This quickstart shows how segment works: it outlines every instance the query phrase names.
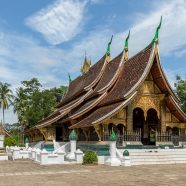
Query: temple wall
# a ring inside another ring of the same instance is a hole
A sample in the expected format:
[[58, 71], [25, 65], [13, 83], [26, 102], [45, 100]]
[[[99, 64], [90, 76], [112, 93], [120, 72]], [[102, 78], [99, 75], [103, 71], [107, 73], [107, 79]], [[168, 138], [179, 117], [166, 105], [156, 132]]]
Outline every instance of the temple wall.
[[118, 113], [111, 117], [105, 120], [101, 125], [105, 126], [104, 127], [110, 124], [112, 124], [116, 126], [119, 124], [123, 124], [121, 125], [126, 126], [127, 122], [127, 112], [125, 108], [123, 109], [121, 109]]
[[48, 141], [52, 141], [56, 139], [56, 136], [55, 127], [54, 127], [50, 126], [52, 127], [47, 127], [40, 129], [40, 131], [43, 135], [45, 140]]
[[127, 130], [131, 131], [133, 126], [133, 120], [132, 122], [133, 115], [133, 111], [135, 108], [139, 108], [143, 109], [145, 121], [147, 117], [147, 113], [149, 109], [155, 109], [157, 113], [158, 117], [162, 124], [160, 129], [164, 131], [166, 127], [165, 122], [164, 101], [163, 103], [164, 95], [163, 93], [162, 95], [160, 91], [153, 81], [151, 75], [149, 75], [140, 88], [139, 87], [138, 94], [134, 100], [128, 105], [127, 110]]
[[180, 123], [178, 119], [172, 114], [166, 106], [164, 101], [165, 95], [161, 93], [161, 92], [157, 86], [153, 81], [152, 77], [149, 73], [149, 75], [142, 85], [138, 90], [138, 93], [136, 97], [128, 106], [126, 111], [127, 113], [127, 129], [128, 131], [132, 131], [133, 129], [133, 110], [138, 107], [139, 108], [141, 108], [144, 112], [144, 116], [146, 121], [147, 115], [147, 113], [150, 108], [155, 109], [157, 112], [158, 118], [161, 125], [161, 130], [162, 132], [166, 132], [166, 129], [168, 126], [171, 127], [185, 128], [185, 125]]

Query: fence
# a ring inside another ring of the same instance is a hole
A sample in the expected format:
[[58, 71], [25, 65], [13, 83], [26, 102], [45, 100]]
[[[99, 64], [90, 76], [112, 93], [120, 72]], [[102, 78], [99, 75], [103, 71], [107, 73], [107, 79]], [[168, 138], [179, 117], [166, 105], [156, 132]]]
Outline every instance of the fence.
[[[132, 131], [134, 132], [128, 131], [124, 131], [124, 133], [122, 134], [116, 134], [117, 138], [116, 140], [117, 144], [117, 146], [122, 146], [124, 141], [135, 142], [141, 142], [146, 145], [147, 143], [148, 145], [148, 141], [145, 141], [142, 137], [141, 131], [140, 130], [138, 131]], [[155, 135], [155, 141], [158, 142], [162, 142], [166, 143], [167, 142], [171, 142], [176, 146], [180, 145], [179, 144], [179, 142], [186, 142], [186, 135], [182, 134], [183, 135], [174, 135], [168, 132], [156, 132]], [[110, 135], [107, 133], [106, 133], [102, 136], [101, 140], [104, 141], [109, 141], [110, 139]], [[95, 133], [94, 135], [89, 136], [89, 141], [98, 141], [98, 138]], [[81, 141], [81, 140], [84, 141], [85, 139], [84, 134], [80, 134], [82, 135], [78, 135], [78, 140]], [[148, 139], [149, 141], [149, 138]]]
[[124, 131], [123, 140], [124, 141], [141, 141], [141, 131], [136, 131], [132, 132], [128, 131]]
[[163, 133], [161, 132], [156, 132], [156, 142], [171, 142], [172, 141], [171, 136], [168, 132]]

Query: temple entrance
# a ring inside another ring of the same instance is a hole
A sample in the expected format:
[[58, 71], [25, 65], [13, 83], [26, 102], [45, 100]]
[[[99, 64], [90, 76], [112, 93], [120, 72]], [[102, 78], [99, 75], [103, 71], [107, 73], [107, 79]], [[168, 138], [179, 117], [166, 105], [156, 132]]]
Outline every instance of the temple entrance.
[[155, 145], [156, 143], [156, 133], [158, 129], [158, 118], [157, 111], [154, 109], [149, 109], [147, 112], [147, 117], [145, 122], [144, 111], [140, 108], [135, 108], [133, 111], [133, 131], [136, 132], [140, 132], [141, 136], [141, 141], [143, 145]]
[[144, 139], [145, 135], [144, 137], [144, 111], [140, 108], [135, 108], [133, 111], [133, 131], [136, 132], [140, 132], [141, 134], [141, 140], [144, 145], [146, 139]]
[[146, 118], [147, 126], [148, 140], [148, 144], [151, 145], [155, 145], [156, 143], [156, 133], [158, 129], [158, 118], [157, 111], [154, 109], [149, 109], [147, 112], [147, 120]]
[[63, 128], [61, 126], [57, 126], [56, 129], [56, 141], [63, 141]]
[[113, 130], [116, 134], [117, 132], [117, 127], [112, 123], [111, 122], [108, 126], [109, 136], [112, 132]]

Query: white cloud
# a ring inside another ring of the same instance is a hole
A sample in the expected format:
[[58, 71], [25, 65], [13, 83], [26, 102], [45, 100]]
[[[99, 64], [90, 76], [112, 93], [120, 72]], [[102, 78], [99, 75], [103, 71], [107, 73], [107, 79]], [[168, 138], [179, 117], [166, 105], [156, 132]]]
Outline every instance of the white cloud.
[[105, 2], [105, 0], [90, 0], [90, 3], [93, 4], [100, 4]]
[[44, 36], [49, 43], [54, 45], [59, 44], [63, 42], [71, 40], [72, 38], [78, 34], [81, 30], [82, 23], [85, 7], [87, 3], [87, 0], [57, 0], [46, 8], [44, 8], [35, 14], [31, 16], [26, 19], [26, 23], [28, 26], [44, 35]]
[[136, 51], [140, 49], [142, 45], [144, 46], [148, 44], [152, 39], [156, 28], [159, 22], [160, 18], [160, 16], [163, 16], [162, 28], [161, 28], [159, 36], [160, 40], [160, 47], [161, 55], [168, 55], [186, 44], [186, 36], [185, 32], [186, 28], [186, 1], [184, 0], [178, 0], [176, 1], [169, 1], [169, 3], [166, 2], [168, 1], [159, 1], [155, 4], [153, 4], [153, 5], [150, 12], [145, 14], [141, 14], [135, 21], [136, 24], [133, 25], [131, 29], [131, 34], [130, 43], [131, 49]]
[[185, 49], [175, 52], [175, 54], [177, 57], [181, 57], [186, 56], [186, 49]]
[[[10, 108], [6, 110], [5, 111], [5, 123], [10, 123], [10, 124], [18, 122], [17, 121], [17, 116], [15, 113], [14, 115], [13, 108], [11, 105]], [[2, 109], [0, 112], [0, 118], [2, 122], [2, 117], [3, 119], [2, 114]]]
[[[73, 78], [79, 75], [80, 66], [84, 56], [85, 49], [91, 57], [94, 64], [98, 59], [104, 55], [106, 47], [111, 35], [114, 34], [114, 36], [113, 43], [111, 46], [111, 56], [115, 56], [122, 51], [124, 40], [128, 33], [128, 30], [115, 34], [114, 28], [110, 29], [109, 30], [106, 24], [106, 27], [102, 26], [101, 28], [87, 32], [87, 35], [79, 41], [72, 44], [70, 48], [66, 49], [62, 49], [56, 46], [52, 47], [44, 46], [36, 40], [31, 37], [17, 33], [4, 32], [0, 32], [0, 59], [1, 63], [0, 70], [0, 77], [12, 84], [14, 89], [19, 85], [21, 80], [27, 80], [33, 77], [38, 77], [44, 85], [46, 87], [52, 87], [68, 83], [67, 73], [70, 72]], [[160, 55], [163, 56], [175, 54], [177, 56], [185, 54], [185, 49], [179, 53], [178, 49], [186, 44], [186, 37], [185, 33], [186, 27], [186, 3], [182, 0], [175, 1], [170, 1], [166, 4], [158, 2], [158, 5], [153, 5], [150, 12], [143, 14], [138, 14], [138, 17], [133, 16], [133, 22], [131, 25], [131, 36], [129, 42], [129, 54], [131, 56], [149, 44], [153, 38], [156, 27], [159, 22], [160, 16], [163, 15], [163, 24], [159, 34], [160, 40]], [[166, 73], [172, 87], [177, 73], [178, 73], [185, 77], [186, 69], [172, 70], [171, 68], [166, 70]], [[53, 21], [52, 23], [54, 27], [55, 37], [49, 37], [56, 42], [62, 42], [60, 32], [55, 31], [55, 24]], [[30, 18], [35, 18], [46, 10], [46, 8], [39, 13]], [[53, 27], [49, 27], [49, 30], [53, 30]], [[50, 36], [50, 34], [44, 36], [46, 37]]]
[[175, 89], [174, 84], [176, 81], [176, 76], [178, 75], [183, 79], [185, 79], [186, 77], [186, 73], [185, 75], [182, 71], [182, 69], [178, 69], [180, 68], [174, 70], [172, 69], [166, 69], [164, 70], [171, 86], [174, 90]]

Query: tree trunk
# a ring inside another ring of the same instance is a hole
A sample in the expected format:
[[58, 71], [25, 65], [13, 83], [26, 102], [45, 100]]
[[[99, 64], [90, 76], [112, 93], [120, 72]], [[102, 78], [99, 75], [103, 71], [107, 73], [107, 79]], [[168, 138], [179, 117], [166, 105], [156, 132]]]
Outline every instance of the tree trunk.
[[3, 125], [5, 125], [5, 115], [4, 108], [2, 109], [3, 111]]

